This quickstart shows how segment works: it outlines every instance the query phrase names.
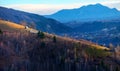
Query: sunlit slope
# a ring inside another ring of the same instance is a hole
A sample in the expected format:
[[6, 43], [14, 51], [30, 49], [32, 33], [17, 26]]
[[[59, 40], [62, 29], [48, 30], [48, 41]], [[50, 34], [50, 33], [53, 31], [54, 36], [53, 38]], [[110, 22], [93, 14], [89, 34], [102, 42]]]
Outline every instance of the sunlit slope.
[[25, 26], [15, 23], [7, 21], [1, 20], [0, 21], [0, 29], [4, 31], [9, 31], [7, 32], [11, 31], [9, 32], [19, 31], [23, 31], [21, 32], [26, 31], [28, 31], [32, 33], [37, 33], [38, 31], [34, 29], [27, 27], [29, 28], [25, 28]]
[[12, 31], [22, 29], [26, 28], [25, 27], [21, 25], [11, 22], [2, 20], [0, 20], [0, 29], [7, 31]]

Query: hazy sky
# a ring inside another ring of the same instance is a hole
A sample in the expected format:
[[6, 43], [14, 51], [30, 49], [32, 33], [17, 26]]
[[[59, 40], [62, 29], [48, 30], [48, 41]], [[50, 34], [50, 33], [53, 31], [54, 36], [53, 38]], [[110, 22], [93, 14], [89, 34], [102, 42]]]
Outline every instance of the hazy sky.
[[78, 8], [84, 5], [93, 4], [100, 3], [111, 8], [118, 8], [116, 9], [120, 10], [120, 0], [0, 0], [0, 6], [8, 7], [9, 8], [13, 8], [15, 9], [24, 11], [38, 14], [43, 14], [41, 15], [46, 14], [51, 14], [58, 11], [59, 10], [63, 9], [67, 9]]

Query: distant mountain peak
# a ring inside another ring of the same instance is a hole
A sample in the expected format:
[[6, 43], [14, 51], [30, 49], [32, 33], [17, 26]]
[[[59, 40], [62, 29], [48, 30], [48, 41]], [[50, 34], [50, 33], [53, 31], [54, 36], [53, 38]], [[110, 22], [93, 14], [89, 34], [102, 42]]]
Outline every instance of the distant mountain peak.
[[98, 3], [94, 4], [90, 4], [85, 6], [104, 6], [102, 4]]
[[104, 6], [102, 4], [98, 3], [97, 3], [93, 5], [100, 6]]
[[63, 23], [74, 21], [84, 22], [88, 21], [86, 22], [90, 21], [94, 21], [107, 20], [111, 20], [120, 18], [120, 12], [115, 8], [112, 9], [99, 3], [95, 4], [92, 4], [80, 7], [81, 8], [73, 9], [68, 9], [70, 10], [67, 9], [61, 10], [54, 14], [47, 16], [47, 17], [55, 19], [61, 22], [65, 22]]
[[78, 9], [85, 8], [89, 9], [92, 8], [106, 8], [110, 9], [108, 7], [103, 5], [99, 3], [95, 4], [92, 4], [83, 6]]

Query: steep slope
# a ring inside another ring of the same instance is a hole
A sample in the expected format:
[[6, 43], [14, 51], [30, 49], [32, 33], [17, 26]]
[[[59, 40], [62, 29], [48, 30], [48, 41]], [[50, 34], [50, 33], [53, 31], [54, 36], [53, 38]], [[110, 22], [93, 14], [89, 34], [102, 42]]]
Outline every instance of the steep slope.
[[[8, 30], [7, 35], [4, 31], [3, 34], [0, 34], [0, 70], [3, 71], [57, 71], [55, 70], [62, 71], [70, 71], [68, 70], [75, 71], [93, 71], [97, 69], [97, 70], [102, 71], [100, 70], [112, 71], [116, 70], [116, 68], [120, 69], [118, 64], [109, 56], [109, 52], [104, 50], [103, 49], [104, 47], [100, 46], [102, 49], [101, 48], [97, 47], [100, 45], [92, 46], [96, 44], [94, 44], [90, 42], [84, 40], [80, 40], [80, 41], [64, 37], [62, 37], [56, 36], [56, 42], [52, 40], [55, 35], [54, 35], [46, 33], [44, 36], [44, 38], [40, 38], [37, 34], [30, 33], [28, 32], [24, 32], [18, 33], [21, 31], [14, 31], [13, 33], [9, 32], [11, 30]], [[7, 23], [3, 21], [0, 23], [5, 24]], [[6, 24], [6, 31], [8, 26]], [[110, 68], [112, 65], [112, 69]], [[2, 28], [1, 25], [0, 28]], [[11, 23], [10, 21], [9, 23]], [[14, 30], [14, 27], [13, 28]]]
[[100, 4], [94, 4], [96, 5], [91, 5], [83, 6], [77, 9], [71, 9], [67, 10], [65, 9], [57, 12], [57, 13], [47, 16], [46, 17], [52, 18], [57, 20], [61, 22], [69, 22], [73, 21], [82, 22], [95, 21], [108, 20], [112, 20], [120, 18], [120, 12], [116, 9], [115, 8], [111, 9], [107, 7]]
[[51, 33], [66, 33], [72, 30], [71, 29], [71, 28], [68, 27], [57, 21], [52, 19], [46, 18], [42, 16], [35, 14], [24, 12], [12, 9], [1, 7], [0, 8], [0, 19], [1, 19], [5, 20], [10, 21], [21, 24], [21, 23], [26, 22], [28, 26], [35, 26], [36, 29]]

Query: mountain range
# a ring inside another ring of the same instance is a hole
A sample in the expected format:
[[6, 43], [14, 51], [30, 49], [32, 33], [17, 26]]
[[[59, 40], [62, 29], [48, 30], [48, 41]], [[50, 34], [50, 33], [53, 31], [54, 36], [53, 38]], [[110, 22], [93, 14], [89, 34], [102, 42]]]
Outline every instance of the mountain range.
[[98, 21], [115, 20], [120, 18], [120, 10], [119, 12], [116, 8], [112, 8], [112, 9], [108, 7], [102, 5], [98, 3], [98, 4], [83, 6], [79, 8], [73, 9], [64, 9], [57, 12], [51, 15], [48, 15], [45, 17], [52, 18], [61, 22], [67, 23], [70, 22], [75, 22], [73, 21], [80, 22], [85, 22]]
[[25, 12], [12, 9], [3, 7], [0, 7], [0, 19], [6, 20], [9, 21], [16, 23], [19, 23], [20, 24], [24, 22], [28, 26], [32, 25], [33, 26], [34, 25], [36, 29], [46, 32], [58, 34], [59, 33], [66, 33], [72, 30], [70, 29], [72, 28], [70, 28], [59, 22], [53, 19], [47, 18], [44, 17], [39, 15]]

